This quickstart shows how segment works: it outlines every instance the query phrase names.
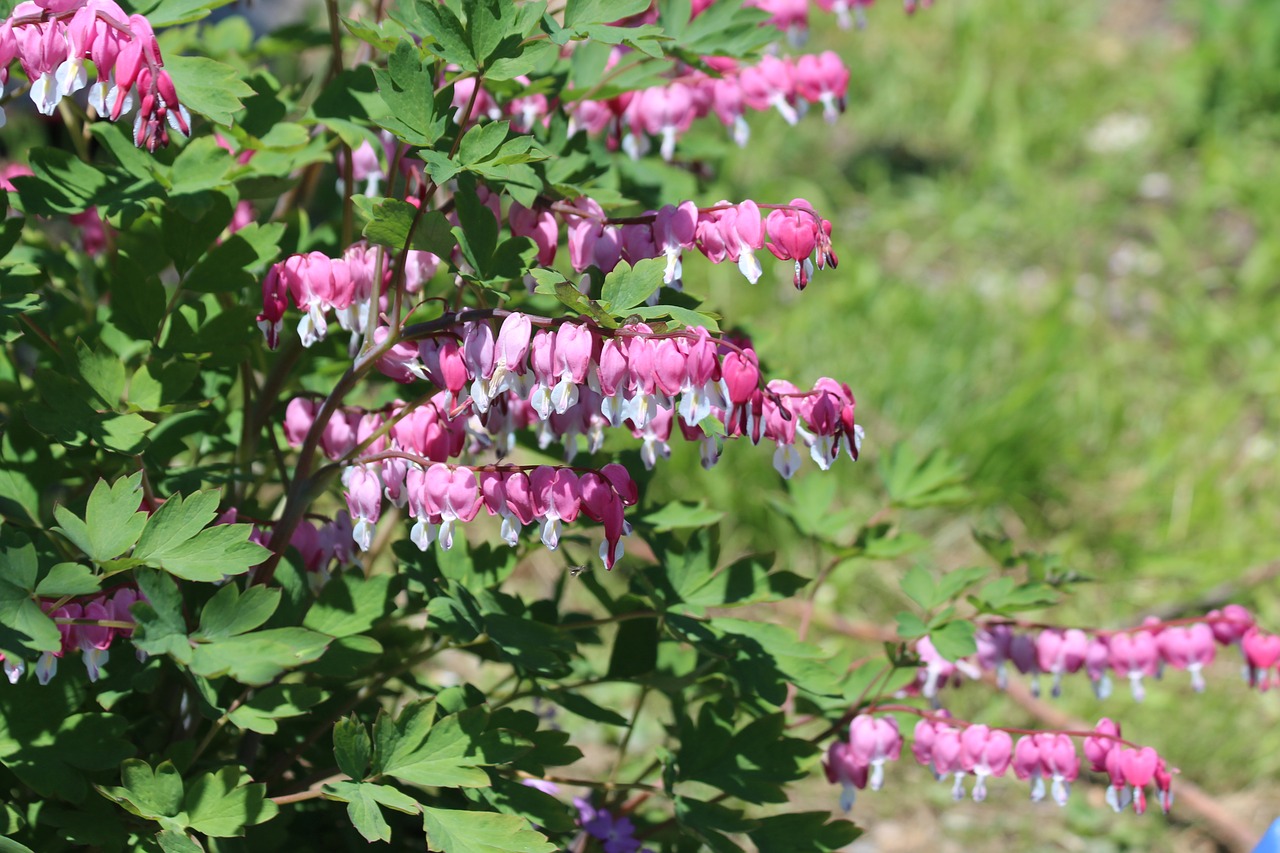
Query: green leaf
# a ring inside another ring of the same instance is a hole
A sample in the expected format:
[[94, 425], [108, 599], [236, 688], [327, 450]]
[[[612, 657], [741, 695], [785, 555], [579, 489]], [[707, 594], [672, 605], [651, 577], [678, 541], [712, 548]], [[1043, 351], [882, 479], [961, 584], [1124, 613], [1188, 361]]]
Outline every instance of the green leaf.
[[413, 227], [413, 238], [409, 248], [431, 252], [441, 257], [448, 257], [455, 243], [447, 218], [439, 210], [430, 210], [423, 214], [414, 227], [417, 209], [405, 202], [397, 199], [387, 199], [373, 206], [371, 219], [363, 231], [363, 235], [369, 242], [390, 247], [395, 253], [403, 249]]
[[935, 450], [920, 460], [906, 444], [897, 444], [880, 460], [880, 472], [894, 505], [910, 508], [960, 503], [970, 498], [970, 490], [963, 484], [966, 478], [965, 470], [943, 450]]
[[421, 700], [407, 705], [396, 718], [384, 711], [380, 711], [373, 727], [374, 748], [372, 762], [373, 775], [382, 775], [388, 767], [403, 764], [421, 747], [434, 724], [436, 711], [435, 700]]
[[545, 832], [576, 832], [577, 825], [575, 820], [576, 810], [571, 814], [571, 809], [557, 798], [533, 787], [498, 776], [490, 787], [473, 789], [464, 789], [463, 793], [475, 802], [486, 804], [489, 808], [505, 814], [515, 815], [525, 818]]
[[616, 633], [607, 671], [608, 677], [612, 679], [624, 679], [633, 678], [653, 672], [657, 664], [659, 635], [657, 618], [638, 618], [621, 622]]
[[284, 223], [250, 223], [215, 246], [199, 260], [183, 280], [184, 289], [206, 293], [234, 292], [259, 284], [257, 272], [265, 268], [279, 253], [279, 244], [285, 230]]
[[549, 625], [524, 616], [490, 613], [485, 615], [485, 627], [500, 656], [517, 666], [519, 670], [549, 677], [561, 677], [568, 672], [568, 659], [573, 651], [573, 641], [564, 633]]
[[506, 140], [510, 127], [510, 121], [493, 121], [474, 126], [465, 133], [458, 148], [457, 159], [461, 164], [469, 166], [492, 158]]
[[5, 516], [20, 523], [34, 524], [40, 513], [39, 506], [40, 495], [29, 473], [15, 464], [10, 467], [0, 464], [0, 516]]
[[389, 575], [377, 575], [366, 578], [361, 570], [355, 569], [331, 577], [322, 590], [320, 596], [308, 611], [303, 621], [303, 627], [334, 637], [346, 637], [369, 630], [376, 622], [391, 612], [395, 590], [392, 585], [393, 577]]
[[929, 632], [929, 638], [939, 655], [950, 661], [955, 661], [976, 653], [975, 628], [972, 622], [966, 621], [954, 621]]
[[147, 762], [140, 759], [132, 758], [124, 761], [120, 769], [122, 785], [118, 787], [99, 789], [104, 795], [120, 804], [131, 813], [148, 819], [175, 818], [182, 809], [184, 788], [182, 779], [175, 765], [170, 761], [164, 761], [153, 769]]
[[698, 588], [686, 592], [684, 599], [689, 604], [701, 606], [733, 606], [779, 600], [791, 597], [808, 583], [807, 579], [788, 571], [770, 571], [772, 560], [753, 555], [741, 559], [719, 571]]
[[216, 490], [206, 490], [184, 497], [176, 495], [168, 500], [148, 519], [134, 550], [133, 556], [144, 561], [155, 555], [164, 553], [189, 540], [216, 518], [220, 496]]
[[424, 47], [447, 62], [456, 65], [463, 71], [476, 71], [477, 66], [471, 49], [471, 45], [461, 22], [451, 9], [432, 0], [415, 0], [414, 5], [420, 24], [419, 34], [427, 38], [424, 42]]
[[628, 313], [637, 315], [646, 320], [660, 319], [668, 317], [677, 323], [692, 328], [701, 326], [712, 332], [719, 331], [718, 319], [714, 316], [681, 306], [661, 304], [654, 306], [636, 306]]
[[125, 380], [125, 371], [123, 363], [117, 355], [101, 350], [92, 350], [82, 341], [76, 341], [77, 372], [86, 385], [96, 394], [99, 400], [106, 409], [111, 410], [119, 406], [123, 392]]
[[191, 669], [198, 675], [210, 678], [226, 675], [243, 684], [262, 685], [269, 683], [282, 673], [318, 659], [324, 652], [332, 638], [298, 627], [284, 627], [242, 634], [217, 641], [198, 645], [192, 654]]
[[556, 847], [543, 835], [530, 828], [527, 820], [516, 816], [484, 812], [423, 807], [424, 824], [430, 848], [447, 853], [554, 853]]
[[338, 720], [335, 725], [333, 737], [335, 758], [340, 771], [355, 780], [362, 780], [367, 774], [372, 754], [372, 745], [367, 729], [354, 715]]
[[639, 14], [647, 10], [651, 4], [649, 0], [570, 0], [565, 7], [564, 15], [565, 27], [573, 28], [596, 23], [610, 23]]
[[548, 692], [547, 697], [550, 701], [560, 706], [566, 710], [581, 717], [608, 725], [619, 726], [625, 726], [629, 724], [627, 718], [615, 711], [602, 707], [578, 692], [567, 690], [556, 689]]
[[1045, 584], [1037, 582], [1018, 584], [1010, 577], [1001, 577], [983, 586], [971, 599], [982, 611], [1000, 614], [1006, 614], [1053, 604], [1057, 602], [1060, 596], [1057, 590]]
[[774, 815], [759, 819], [759, 827], [747, 833], [760, 853], [831, 853], [843, 849], [861, 835], [861, 830], [849, 821], [839, 820], [828, 822], [830, 815], [824, 811]]
[[243, 108], [240, 98], [250, 97], [255, 93], [237, 71], [229, 66], [208, 58], [196, 56], [166, 55], [165, 69], [171, 76], [181, 101], [192, 112], [203, 114], [213, 122], [228, 127], [233, 124], [233, 114]]
[[183, 611], [182, 597], [174, 580], [168, 575], [152, 570], [140, 569], [135, 572], [135, 579], [145, 598], [135, 603], [131, 609], [137, 624], [132, 639], [136, 648], [153, 655], [169, 655], [182, 664], [191, 663], [192, 649], [187, 634], [187, 627]]
[[145, 14], [153, 28], [167, 27], [199, 20], [206, 17], [212, 9], [227, 5], [235, 0], [159, 0], [159, 2], [136, 4], [140, 13]]
[[947, 573], [938, 581], [937, 594], [941, 603], [954, 600], [966, 589], [984, 578], [990, 573], [990, 568], [978, 566], [954, 570]]
[[715, 853], [743, 853], [743, 848], [729, 838], [725, 833], [739, 833], [755, 827], [757, 822], [742, 818], [742, 812], [716, 803], [704, 802], [681, 796], [676, 796], [676, 817], [685, 831]]
[[112, 322], [137, 339], [149, 340], [155, 335], [166, 306], [166, 292], [157, 275], [147, 272], [132, 258], [122, 251], [116, 260], [115, 269], [105, 270], [104, 277], [112, 298]]
[[491, 209], [481, 202], [477, 192], [474, 178], [462, 173], [458, 178], [458, 191], [455, 197], [460, 226], [452, 229], [465, 258], [482, 279], [489, 279], [494, 252], [497, 246], [498, 224]]
[[[195, 139], [188, 143], [175, 159], [172, 169], [171, 201], [167, 210], [179, 210], [192, 213], [209, 209], [219, 194], [202, 195], [197, 198], [174, 198], [198, 193], [220, 187], [226, 183], [226, 174], [237, 165], [230, 152], [223, 148], [212, 135]], [[195, 247], [197, 257], [223, 228], [219, 228], [210, 235], [204, 246]], [[230, 221], [231, 206], [229, 200], [222, 196], [227, 212], [226, 222]], [[175, 209], [174, 201], [182, 202]]]
[[252, 524], [228, 524], [206, 528], [189, 539], [151, 553], [144, 559], [147, 565], [165, 570], [186, 580], [205, 582], [213, 582], [244, 573], [251, 567], [265, 561], [270, 555], [266, 548], [247, 540], [252, 532]]
[[35, 548], [27, 536], [7, 526], [0, 528], [0, 566], [4, 567], [0, 575], [0, 649], [20, 657], [23, 650], [35, 651], [57, 651], [61, 646], [61, 636], [54, 622], [42, 609], [33, 595], [38, 571], [38, 562]]
[[685, 601], [712, 580], [719, 558], [719, 539], [718, 528], [702, 528], [691, 535], [686, 543], [681, 544], [672, 538], [662, 538], [651, 543], [659, 560], [659, 566], [649, 571], [649, 575], [670, 603]]
[[928, 628], [920, 618], [913, 613], [903, 612], [896, 615], [898, 636], [907, 639], [912, 639], [923, 636], [928, 633]]
[[816, 747], [802, 740], [786, 736], [784, 715], [779, 713], [762, 716], [734, 732], [732, 721], [735, 715], [730, 707], [708, 703], [700, 708], [696, 726], [683, 719], [680, 725], [680, 747], [676, 761], [679, 780], [701, 782], [716, 787], [730, 795], [754, 803], [782, 803], [788, 801], [783, 784], [805, 777], [807, 761], [816, 751]]
[[78, 596], [92, 595], [100, 590], [99, 579], [88, 566], [76, 563], [59, 563], [50, 569], [47, 575], [40, 581], [35, 590], [37, 595], [45, 597]]
[[7, 687], [5, 703], [0, 708], [0, 762], [24, 784], [44, 798], [55, 797], [78, 804], [87, 792], [86, 771], [108, 771], [135, 752], [135, 747], [123, 738], [129, 722], [119, 715], [102, 713], [69, 713], [84, 694], [73, 685], [40, 685], [32, 678]]
[[802, 691], [822, 696], [839, 696], [842, 668], [817, 646], [800, 640], [791, 629], [784, 626], [718, 616], [708, 624], [721, 638], [720, 646], [730, 657], [733, 674], [742, 685], [766, 701], [780, 706], [786, 699], [785, 683], [789, 682]]
[[707, 508], [704, 501], [694, 506], [677, 501], [665, 505], [659, 510], [644, 516], [642, 520], [645, 524], [651, 525], [655, 531], [660, 533], [685, 528], [703, 528], [716, 524], [723, 519], [725, 512]]
[[188, 826], [208, 836], [222, 838], [244, 835], [244, 827], [260, 824], [275, 817], [278, 811], [277, 806], [267, 798], [265, 785], [254, 783], [236, 766], [225, 766], [214, 772], [205, 774], [195, 779], [187, 788], [184, 805]]
[[35, 148], [28, 153], [28, 161], [34, 175], [14, 178], [11, 183], [16, 187], [22, 208], [26, 213], [46, 216], [81, 213], [94, 205], [109, 183], [107, 175], [102, 171], [84, 162], [70, 153], [59, 149]]
[[380, 806], [374, 798], [367, 784], [340, 783], [329, 787], [341, 796], [348, 804], [347, 810], [349, 818], [356, 829], [371, 844], [376, 841], [389, 842], [391, 838], [391, 830], [382, 814]]
[[[199, 210], [188, 210], [186, 206], [181, 207], [171, 202], [166, 207], [161, 223], [165, 249], [174, 262], [176, 268], [180, 275], [185, 274], [209, 248], [230, 223], [234, 212], [233, 202], [225, 193], [209, 191], [186, 197], [188, 201], [199, 200]], [[218, 148], [220, 164], [219, 180], [232, 163], [226, 152]], [[193, 143], [184, 151], [183, 156], [194, 147]], [[180, 157], [175, 169], [183, 161]]]
[[477, 707], [444, 717], [432, 726], [416, 748], [406, 751], [412, 740], [402, 741], [398, 749], [388, 758], [382, 758], [380, 772], [414, 784], [443, 787], [476, 787], [489, 785], [489, 775], [481, 768], [508, 760], [522, 752], [524, 748], [505, 741], [498, 732], [486, 731], [488, 716], [483, 708]]
[[329, 695], [320, 688], [295, 684], [277, 684], [258, 692], [228, 715], [230, 720], [241, 728], [264, 734], [274, 734], [278, 729], [277, 720], [302, 716], [311, 708], [323, 701]]
[[193, 640], [210, 642], [245, 633], [259, 627], [268, 620], [275, 611], [281, 598], [281, 590], [257, 586], [250, 587], [242, 595], [235, 583], [228, 583], [206, 604], [201, 612], [199, 629], [191, 636]]
[[99, 480], [90, 494], [84, 522], [63, 507], [55, 507], [55, 515], [60, 525], [57, 529], [90, 558], [100, 563], [117, 557], [133, 546], [140, 536], [147, 521], [147, 514], [137, 511], [142, 500], [140, 472], [129, 477], [117, 479], [115, 483], [109, 485], [103, 480]]
[[938, 589], [930, 572], [919, 566], [915, 566], [908, 571], [901, 581], [902, 591], [925, 611], [931, 610], [943, 600], [938, 597]]
[[630, 309], [643, 303], [662, 286], [665, 267], [665, 258], [651, 258], [638, 261], [633, 268], [624, 261], [606, 276], [601, 293], [601, 300], [605, 308], [617, 316], [624, 317], [630, 314]]
[[417, 47], [409, 40], [401, 40], [388, 60], [387, 70], [376, 69], [374, 73], [380, 96], [390, 110], [390, 116], [380, 120], [381, 124], [410, 145], [425, 147], [433, 145], [441, 136], [445, 127], [445, 118], [435, 114], [434, 68], [423, 63]]
[[194, 362], [176, 361], [163, 366], [156, 364], [144, 364], [134, 374], [130, 381], [128, 400], [130, 405], [146, 411], [158, 411], [167, 405], [175, 402], [189, 388], [199, 372], [199, 365]]
[[163, 853], [205, 853], [204, 849], [200, 844], [185, 833], [175, 829], [166, 829], [156, 834], [155, 839]]

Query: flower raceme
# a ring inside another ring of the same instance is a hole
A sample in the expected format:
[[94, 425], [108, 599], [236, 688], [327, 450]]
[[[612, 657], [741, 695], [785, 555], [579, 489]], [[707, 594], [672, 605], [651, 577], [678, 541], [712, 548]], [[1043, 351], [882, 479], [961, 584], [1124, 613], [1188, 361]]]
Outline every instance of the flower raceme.
[[[1118, 812], [1132, 803], [1137, 814], [1146, 812], [1146, 788], [1154, 786], [1162, 809], [1167, 812], [1172, 804], [1172, 771], [1154, 749], [1134, 745], [1120, 737], [1120, 727], [1104, 717], [1092, 731], [1030, 731], [993, 727], [956, 719], [946, 712], [930, 713], [908, 706], [880, 706], [856, 715], [850, 723], [848, 738], [831, 742], [824, 765], [828, 781], [842, 785], [841, 805], [847, 811], [853, 806], [855, 789], [881, 789], [884, 763], [897, 760], [905, 743], [895, 718], [876, 714], [905, 712], [920, 717], [913, 731], [911, 754], [939, 780], [951, 780], [954, 800], [964, 799], [966, 779], [974, 777], [972, 798], [979, 803], [987, 797], [987, 778], [1001, 778], [1011, 769], [1016, 777], [1031, 784], [1031, 800], [1038, 802], [1046, 797], [1046, 784], [1055, 803], [1066, 806], [1071, 786], [1081, 772], [1081, 758], [1075, 741], [1080, 740], [1091, 771], [1109, 776], [1108, 802]], [[1013, 735], [1021, 735], [1015, 744]]]
[[[80, 651], [90, 681], [97, 681], [102, 668], [108, 661], [110, 647], [117, 636], [132, 636], [133, 618], [129, 608], [141, 597], [135, 589], [122, 587], [110, 595], [101, 595], [62, 604], [54, 609], [55, 601], [41, 601], [42, 606], [56, 622], [61, 636], [61, 647], [56, 650], [42, 652], [36, 664], [37, 679], [41, 685], [49, 683], [56, 673], [59, 660], [70, 652]], [[24, 666], [21, 660], [14, 661], [4, 660], [5, 675], [15, 684], [23, 674]]]
[[[678, 67], [674, 78], [662, 84], [623, 93], [609, 99], [571, 98], [565, 105], [541, 95], [520, 95], [502, 103], [481, 87], [471, 112], [472, 118], [509, 119], [515, 129], [525, 133], [536, 123], [545, 123], [552, 111], [563, 108], [571, 118], [570, 134], [582, 130], [593, 135], [605, 135], [609, 145], [637, 158], [652, 150], [652, 139], [658, 139], [658, 151], [664, 160], [673, 160], [679, 139], [697, 120], [713, 115], [728, 128], [736, 144], [745, 147], [751, 135], [745, 112], [776, 110], [790, 124], [795, 125], [811, 106], [821, 107], [826, 120], [833, 123], [846, 108], [850, 71], [836, 53], [830, 51], [796, 58], [766, 56], [754, 65], [720, 57], [706, 57], [704, 61], [714, 69], [714, 74], [688, 66]], [[471, 77], [456, 81], [452, 99], [459, 118], [472, 98], [476, 83]], [[606, 70], [617, 66], [626, 56], [625, 48], [615, 48], [607, 63]], [[527, 85], [527, 78], [516, 78]]]
[[[533, 332], [533, 325], [552, 326], [551, 321], [513, 312], [505, 316], [496, 337], [488, 321], [470, 321], [455, 331], [414, 343], [400, 342], [378, 361], [379, 370], [404, 383], [424, 378], [440, 390], [417, 416], [446, 425], [453, 438], [446, 447], [429, 440], [416, 449], [401, 442], [399, 449], [442, 462], [459, 455], [466, 435], [475, 438], [477, 450], [493, 447], [509, 453], [517, 430], [533, 428], [543, 449], [559, 439], [571, 463], [582, 435], [593, 453], [601, 447], [606, 427], [624, 427], [643, 442], [641, 456], [649, 468], [670, 452], [667, 443], [676, 425], [688, 440], [700, 442], [706, 468], [718, 461], [724, 438], [745, 437], [756, 443], [766, 439], [775, 443], [774, 466], [785, 477], [793, 476], [803, 459], [796, 445], [802, 442], [821, 469], [829, 469], [842, 451], [856, 461], [863, 433], [854, 418], [855, 399], [847, 385], [822, 377], [806, 392], [785, 381], [773, 380], [762, 387], [757, 355], [750, 347], [714, 337], [703, 328], [658, 334], [645, 324], [627, 324], [611, 331], [587, 322], [565, 322]], [[337, 460], [355, 446], [359, 415], [353, 411], [331, 419], [321, 440], [321, 449]], [[286, 437], [299, 445], [315, 406], [306, 398], [292, 402], [285, 416]]]
[[[158, 43], [146, 17], [128, 14], [112, 0], [26, 0], [17, 5], [8, 19], [0, 23], [0, 86], [7, 82], [9, 65], [17, 58], [30, 82], [29, 94], [40, 113], [51, 116], [61, 99], [89, 86], [89, 103], [97, 113], [114, 121], [137, 107], [134, 128], [134, 144], [152, 151], [169, 143], [169, 128], [189, 136], [191, 120], [187, 109], [181, 104], [172, 79], [164, 67]], [[92, 62], [97, 74], [94, 84], [89, 84], [85, 62]], [[4, 112], [0, 109], [0, 127], [4, 122]]]
[[[794, 286], [803, 290], [816, 269], [834, 268], [839, 263], [831, 242], [831, 223], [821, 217], [807, 200], [798, 198], [785, 205], [761, 205], [749, 200], [736, 204], [724, 200], [701, 210], [688, 201], [632, 217], [613, 221], [596, 202], [583, 197], [571, 204], [542, 205], [531, 209], [512, 202], [507, 218], [512, 235], [529, 237], [537, 247], [539, 265], [553, 263], [563, 232], [574, 271], [583, 272], [594, 266], [608, 274], [623, 260], [632, 265], [651, 258], [665, 258], [664, 285], [680, 288], [683, 251], [696, 249], [713, 263], [735, 262], [751, 284], [758, 282], [763, 270], [754, 252], [767, 248], [777, 259], [794, 262]], [[329, 313], [334, 312], [342, 329], [363, 334], [373, 313], [371, 303], [375, 290], [385, 299], [393, 281], [391, 265], [384, 262], [379, 270], [378, 253], [362, 240], [348, 248], [341, 258], [329, 258], [319, 251], [294, 255], [272, 266], [263, 282], [263, 309], [256, 319], [271, 348], [277, 347], [290, 300], [304, 315], [297, 328], [303, 344], [309, 347], [327, 337]], [[403, 285], [405, 292], [416, 295], [441, 266], [441, 259], [428, 251], [408, 250]]]
[[[606, 568], [611, 569], [622, 555], [621, 537], [631, 530], [623, 518], [623, 508], [637, 502], [636, 488], [625, 468], [614, 462], [597, 471], [551, 466], [469, 466], [411, 460], [397, 467], [365, 464], [349, 468], [344, 478], [349, 510], [355, 522], [351, 535], [362, 551], [369, 548], [373, 525], [379, 520], [383, 495], [398, 494], [391, 502], [407, 504], [410, 517], [415, 520], [409, 539], [423, 551], [435, 540], [444, 551], [453, 548], [455, 524], [471, 522], [482, 509], [501, 519], [501, 538], [515, 547], [523, 526], [538, 524], [542, 543], [552, 550], [558, 547], [562, 523], [573, 523], [581, 514], [604, 526], [604, 540], [599, 551]], [[388, 477], [401, 477], [402, 481], [388, 481]]]
[[1280, 657], [1280, 637], [1259, 630], [1248, 610], [1234, 603], [1199, 618], [1165, 622], [1149, 619], [1136, 629], [1097, 631], [1018, 624], [1004, 621], [978, 623], [977, 654], [954, 662], [942, 657], [926, 636], [916, 643], [921, 665], [914, 689], [935, 702], [940, 688], [963, 677], [978, 678], [984, 672], [993, 673], [1000, 688], [1006, 686], [1010, 666], [1031, 679], [1032, 694], [1039, 696], [1041, 675], [1052, 676], [1052, 696], [1060, 696], [1064, 676], [1084, 671], [1099, 699], [1108, 697], [1112, 689], [1112, 676], [1129, 681], [1132, 694], [1138, 702], [1145, 697], [1144, 678], [1160, 678], [1166, 668], [1187, 672], [1194, 690], [1201, 693], [1206, 687], [1202, 670], [1216, 658], [1218, 646], [1238, 645], [1244, 657], [1249, 684], [1268, 690]]

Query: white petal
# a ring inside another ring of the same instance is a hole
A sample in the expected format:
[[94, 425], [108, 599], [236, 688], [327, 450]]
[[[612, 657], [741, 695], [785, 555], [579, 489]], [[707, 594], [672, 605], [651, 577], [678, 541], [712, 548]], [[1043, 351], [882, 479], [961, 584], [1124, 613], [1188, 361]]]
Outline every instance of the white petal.
[[562, 378], [551, 392], [551, 401], [555, 412], [562, 415], [578, 402], [579, 392], [577, 385], [569, 378]]
[[455, 519], [451, 518], [445, 518], [440, 526], [437, 542], [439, 546], [442, 550], [450, 550], [454, 544], [454, 535]]
[[370, 549], [374, 527], [368, 519], [358, 519], [353, 528], [352, 539], [362, 552]]
[[41, 114], [48, 116], [52, 115], [61, 97], [53, 74], [46, 72], [33, 82], [29, 91], [29, 96]]
[[514, 547], [518, 544], [520, 530], [520, 526], [514, 516], [508, 514], [503, 516], [500, 532], [500, 536], [509, 546]]
[[762, 275], [762, 267], [759, 261], [748, 246], [744, 249], [740, 249], [738, 264], [739, 269], [751, 284], [756, 284]]
[[54, 76], [57, 84], [57, 91], [63, 96], [70, 95], [84, 88], [88, 83], [87, 72], [80, 57], [68, 58], [56, 69]]
[[677, 140], [677, 128], [673, 126], [665, 126], [662, 130], [662, 140], [660, 148], [660, 152], [662, 159], [666, 162], [670, 162], [673, 158]]
[[423, 519], [419, 519], [411, 529], [410, 540], [422, 551], [426, 551], [429, 547], [435, 536], [435, 525], [428, 523]]
[[802, 461], [802, 457], [794, 445], [787, 445], [779, 444], [773, 458], [773, 466], [784, 479], [789, 479], [798, 471]]
[[36, 673], [38, 681], [41, 685], [47, 685], [56, 673], [57, 669], [57, 659], [52, 652], [46, 651], [41, 654], [38, 660], [36, 668]]
[[541, 540], [546, 547], [551, 550], [557, 550], [561, 531], [561, 519], [549, 516], [543, 520], [541, 531]]
[[551, 390], [547, 386], [540, 384], [531, 394], [528, 401], [530, 406], [538, 415], [540, 419], [544, 421], [548, 419], [553, 407]]

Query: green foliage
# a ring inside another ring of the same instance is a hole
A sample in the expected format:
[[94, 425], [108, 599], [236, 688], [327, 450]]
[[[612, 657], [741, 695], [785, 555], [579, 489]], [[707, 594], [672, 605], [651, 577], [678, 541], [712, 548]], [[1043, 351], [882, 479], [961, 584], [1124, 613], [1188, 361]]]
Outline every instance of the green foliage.
[[120, 767], [121, 786], [99, 786], [99, 792], [129, 813], [159, 824], [162, 829], [156, 837], [164, 849], [203, 849], [186, 832], [191, 830], [210, 837], [223, 838], [243, 835], [245, 828], [271, 819], [277, 812], [275, 804], [265, 798], [265, 786], [248, 782], [238, 767], [226, 766], [215, 772], [204, 774], [186, 783], [172, 761], [165, 761], [154, 767], [140, 759], [127, 759]]

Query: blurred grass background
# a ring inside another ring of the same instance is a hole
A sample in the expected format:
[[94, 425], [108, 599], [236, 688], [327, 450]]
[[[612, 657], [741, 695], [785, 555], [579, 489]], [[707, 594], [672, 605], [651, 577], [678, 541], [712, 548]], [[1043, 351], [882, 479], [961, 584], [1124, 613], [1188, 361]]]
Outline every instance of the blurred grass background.
[[[809, 49], [835, 48], [853, 70], [848, 114], [832, 129], [812, 115], [793, 130], [773, 115], [754, 118], [752, 144], [725, 164], [707, 198], [809, 199], [833, 221], [841, 263], [797, 295], [785, 264], [766, 263], [767, 277], [754, 289], [727, 267], [692, 285], [752, 334], [772, 374], [806, 384], [827, 374], [850, 383], [868, 434], [863, 461], [822, 474], [809, 465], [800, 478], [835, 477], [838, 504], [864, 519], [884, 504], [876, 459], [899, 440], [921, 453], [944, 447], [970, 472], [975, 502], [962, 510], [911, 514], [905, 524], [928, 538], [929, 547], [898, 562], [842, 564], [818, 601], [846, 618], [887, 623], [907, 605], [896, 582], [912, 563], [943, 569], [990, 562], [972, 542], [970, 527], [1000, 525], [1023, 547], [1060, 554], [1066, 564], [1096, 579], [1043, 618], [1063, 624], [1127, 626], [1163, 604], [1195, 602], [1213, 587], [1278, 559], [1277, 431], [1280, 355], [1275, 328], [1280, 309], [1280, 15], [1263, 0], [1213, 2], [946, 0], [908, 19], [891, 3], [872, 8], [870, 29], [844, 34], [819, 15]], [[921, 770], [905, 762], [890, 772], [890, 791], [862, 796], [853, 816], [870, 828], [858, 850], [1115, 850], [1214, 849], [1195, 827], [1101, 810], [1101, 790], [1079, 790], [1068, 810], [1027, 803], [1025, 785], [1006, 779], [986, 805], [957, 807]], [[1130, 737], [1158, 747], [1191, 778], [1259, 827], [1280, 813], [1280, 696], [1250, 692], [1239, 680], [1237, 659], [1226, 655], [1211, 671], [1209, 693], [1198, 697], [1174, 672], [1138, 705], [1121, 689], [1104, 704], [1093, 699], [1084, 680], [1070, 684], [1061, 706], [1083, 718], [1118, 717]], [[734, 542], [781, 552], [794, 567], [815, 572], [818, 553], [762, 497], [783, 492], [763, 448], [731, 446], [719, 469], [682, 482], [734, 512]], [[978, 719], [1016, 726], [1032, 722], [1006, 701], [970, 686], [953, 703]], [[1280, 626], [1276, 580], [1237, 595], [1272, 629]], [[696, 468], [692, 454], [667, 471]]]

